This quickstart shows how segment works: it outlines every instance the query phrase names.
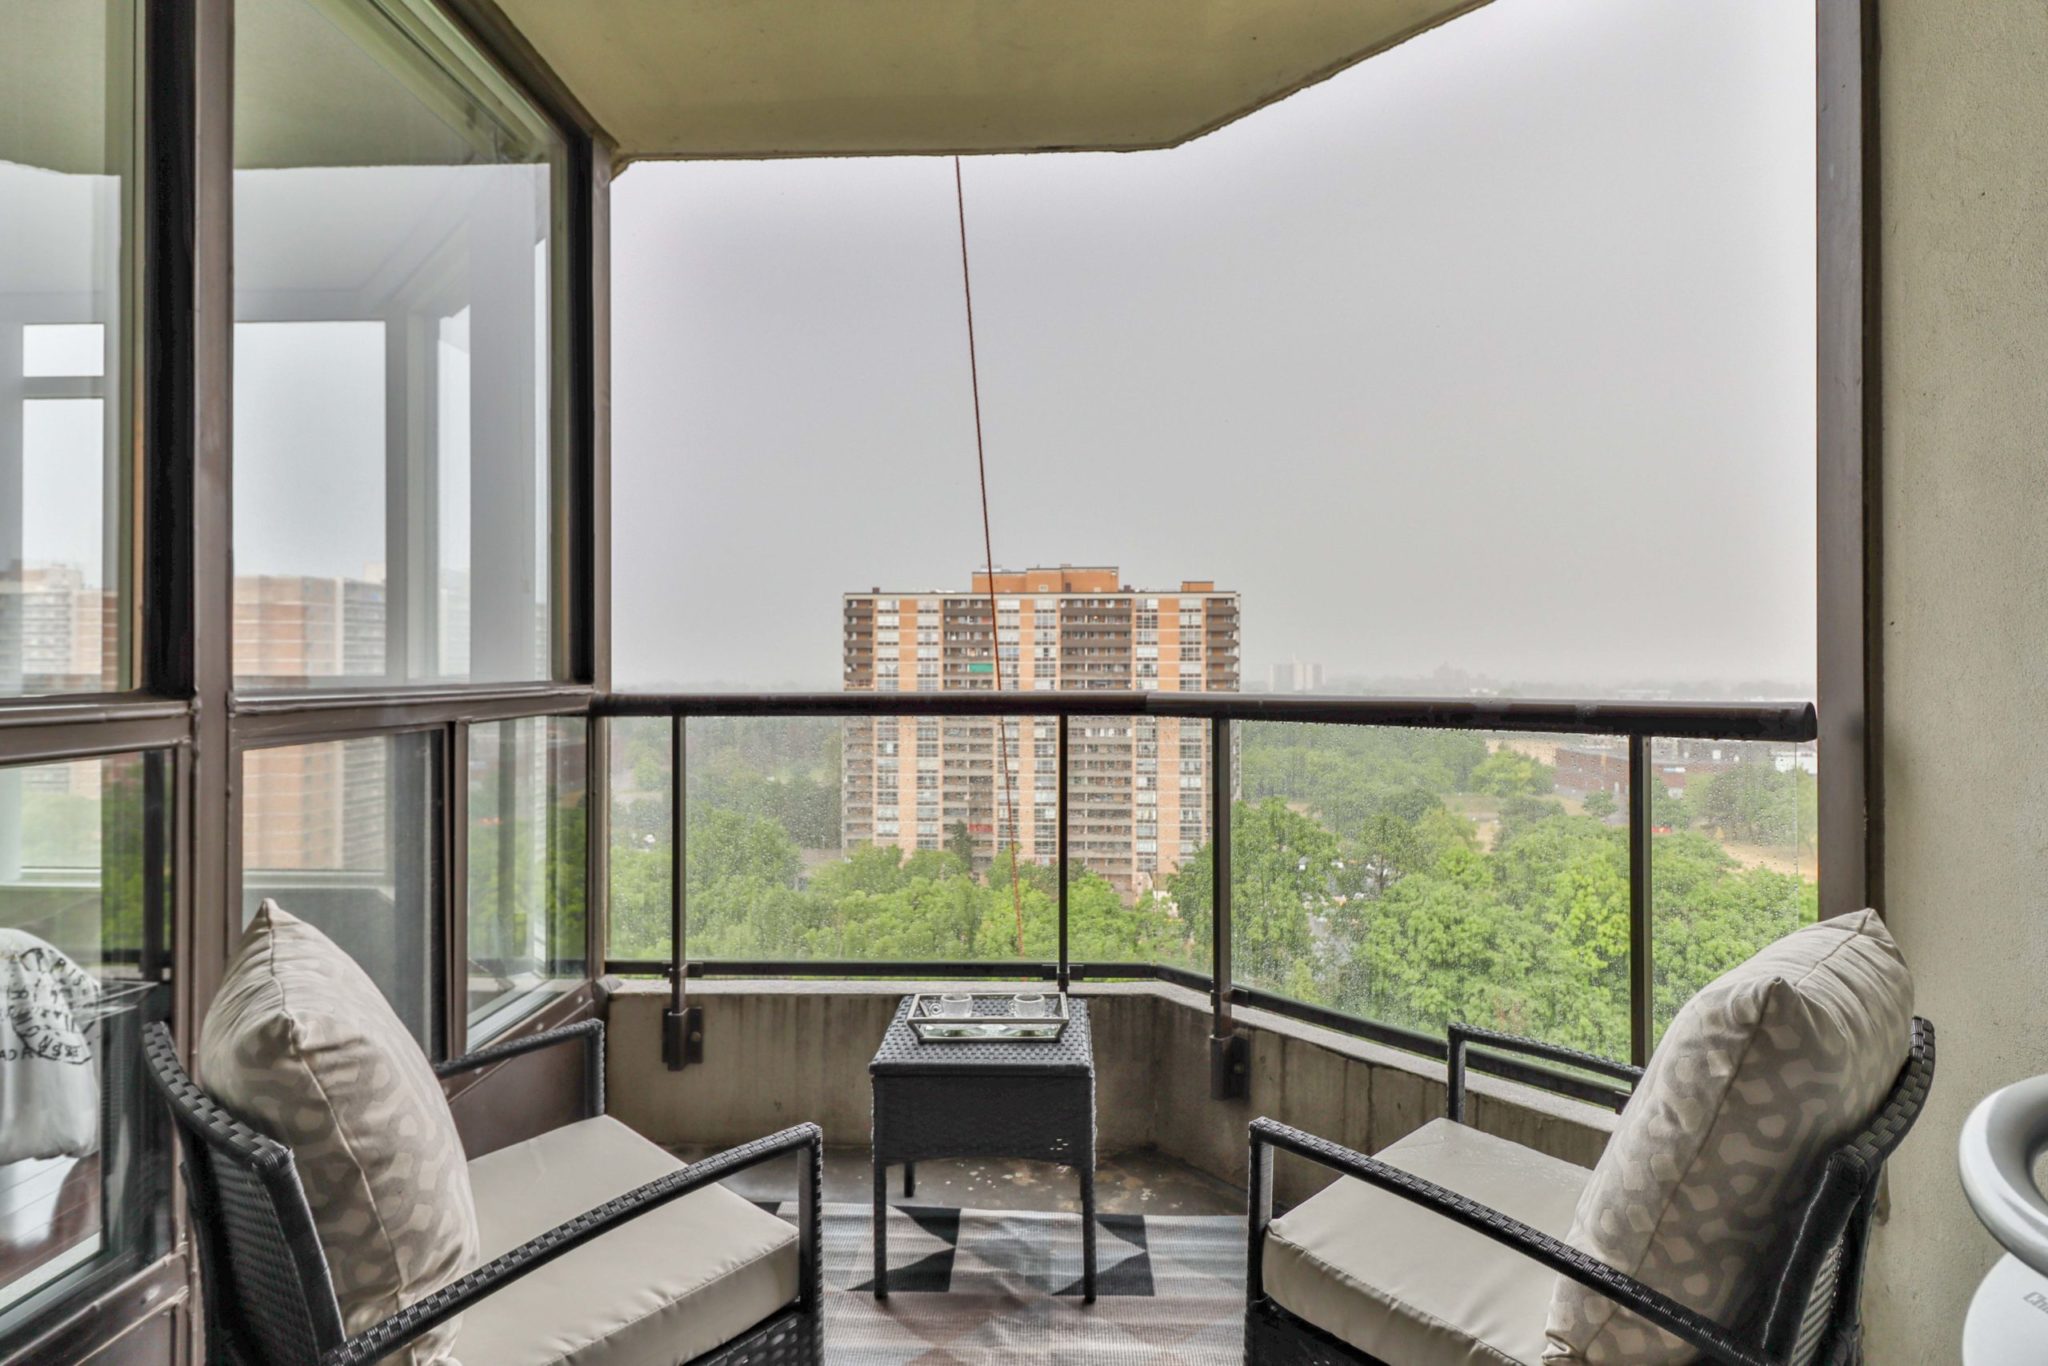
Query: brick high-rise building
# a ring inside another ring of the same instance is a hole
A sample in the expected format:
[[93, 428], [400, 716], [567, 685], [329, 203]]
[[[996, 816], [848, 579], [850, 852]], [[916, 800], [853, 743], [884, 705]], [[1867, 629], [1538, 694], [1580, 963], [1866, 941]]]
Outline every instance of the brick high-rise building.
[[[1121, 583], [1117, 567], [1058, 567], [974, 574], [970, 589], [915, 593], [855, 592], [844, 597], [844, 687], [850, 691], [976, 691], [1003, 690], [1237, 691], [1239, 686], [1239, 597], [1206, 581], [1187, 581], [1171, 590], [1135, 590]], [[1073, 717], [1069, 721], [1069, 855], [1131, 895], [1148, 890], [1209, 837], [1209, 738], [1206, 724], [1172, 718]], [[842, 806], [842, 845], [893, 844], [906, 850], [949, 848], [964, 824], [979, 867], [1013, 843], [1000, 784], [1002, 762], [994, 718], [899, 717], [845, 722]], [[1011, 718], [1005, 728], [1017, 846], [1027, 860], [1050, 865], [1057, 852], [1057, 723], [1051, 718]]]
[[88, 582], [85, 572], [74, 565], [14, 566], [0, 575], [0, 690], [12, 694], [57, 694], [89, 692], [119, 687], [119, 646], [118, 623], [108, 592]]

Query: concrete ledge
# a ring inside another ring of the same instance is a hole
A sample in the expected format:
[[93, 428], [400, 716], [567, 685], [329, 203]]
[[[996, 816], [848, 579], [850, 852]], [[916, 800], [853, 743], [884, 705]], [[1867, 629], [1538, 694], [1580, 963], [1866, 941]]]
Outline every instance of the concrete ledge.
[[[1249, 1119], [1263, 1114], [1367, 1152], [1374, 1152], [1445, 1112], [1445, 1068], [1432, 1060], [1254, 1009], [1239, 1010], [1236, 1019], [1251, 1043], [1248, 1096], [1238, 1101], [1216, 1102], [1208, 1094], [1208, 1002], [1204, 994], [1160, 982], [1075, 984], [1074, 994], [1091, 1002], [1097, 1065], [1098, 1148], [1104, 1154], [1149, 1147], [1230, 1182], [1243, 1183]], [[689, 1000], [704, 1010], [704, 1063], [670, 1073], [661, 1062], [660, 1027], [668, 989], [659, 982], [622, 983], [609, 1001], [607, 1089], [613, 1114], [660, 1143], [725, 1146], [807, 1119], [823, 1125], [829, 1143], [865, 1144], [869, 1133], [869, 1059], [903, 995], [920, 990], [987, 989], [991, 984], [932, 981], [692, 981]], [[1595, 1163], [1616, 1121], [1607, 1111], [1496, 1078], [1468, 1074], [1468, 1123], [1581, 1166]], [[1324, 1172], [1284, 1155], [1275, 1174], [1280, 1199], [1297, 1202], [1327, 1182]]]

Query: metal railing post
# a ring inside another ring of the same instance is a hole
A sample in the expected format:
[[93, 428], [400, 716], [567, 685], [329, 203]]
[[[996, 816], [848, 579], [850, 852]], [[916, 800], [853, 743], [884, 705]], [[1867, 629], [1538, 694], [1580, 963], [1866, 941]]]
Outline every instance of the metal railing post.
[[1630, 939], [1629, 984], [1630, 1061], [1637, 1066], [1646, 1066], [1652, 1046], [1654, 993], [1651, 903], [1653, 781], [1650, 757], [1651, 738], [1646, 735], [1632, 735], [1629, 740], [1629, 919]]
[[1070, 980], [1068, 859], [1068, 789], [1069, 775], [1068, 716], [1062, 713], [1056, 719], [1057, 804], [1056, 862], [1058, 877], [1057, 900], [1058, 949], [1056, 973], [1058, 990], [1064, 994], [1068, 989]]
[[686, 882], [687, 859], [686, 754], [686, 716], [680, 712], [671, 714], [671, 900], [670, 1005], [664, 1015], [663, 1057], [670, 1070], [681, 1070], [692, 1062], [701, 1062], [703, 1038], [701, 1008], [688, 1006], [686, 997], [687, 931]]
[[1232, 803], [1231, 720], [1219, 715], [1210, 722], [1211, 775], [1210, 780], [1212, 874], [1211, 977], [1211, 1095], [1218, 1100], [1244, 1095], [1248, 1056], [1247, 1040], [1236, 1033], [1232, 1010]]

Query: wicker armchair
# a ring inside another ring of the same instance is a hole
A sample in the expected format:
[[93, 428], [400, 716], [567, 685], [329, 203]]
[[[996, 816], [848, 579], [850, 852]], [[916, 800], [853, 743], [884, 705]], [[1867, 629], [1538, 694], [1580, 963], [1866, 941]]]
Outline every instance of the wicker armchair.
[[[821, 1234], [822, 1132], [813, 1124], [798, 1125], [662, 1175], [535, 1236], [351, 1338], [345, 1333], [327, 1262], [289, 1149], [240, 1123], [212, 1101], [183, 1069], [166, 1026], [149, 1025], [144, 1045], [151, 1078], [170, 1106], [180, 1140], [187, 1197], [202, 1268], [208, 1359], [240, 1366], [366, 1366], [608, 1232], [763, 1162], [801, 1153], [804, 1173], [798, 1184], [798, 1292], [795, 1300], [713, 1350], [692, 1359], [689, 1366], [817, 1366], [822, 1360]], [[478, 1050], [434, 1069], [443, 1079], [545, 1047], [578, 1042], [586, 1049], [585, 1107], [589, 1118], [604, 1114], [602, 1023], [592, 1020]]]
[[[1709, 1321], [1686, 1306], [1529, 1224], [1403, 1169], [1262, 1117], [1250, 1124], [1247, 1362], [1290, 1365], [1381, 1366], [1377, 1359], [1288, 1312], [1267, 1295], [1262, 1270], [1273, 1213], [1273, 1151], [1289, 1152], [1397, 1197], [1514, 1250], [1541, 1267], [1592, 1289], [1698, 1350], [1703, 1361], [1733, 1366], [1846, 1366], [1861, 1359], [1860, 1294], [1869, 1229], [1882, 1165], [1916, 1121], [1931, 1083], [1935, 1058], [1933, 1025], [1915, 1018], [1909, 1056], [1878, 1115], [1854, 1139], [1831, 1152], [1806, 1198], [1798, 1229], [1748, 1327], [1736, 1328]], [[1640, 1078], [1639, 1070], [1528, 1040], [1475, 1029], [1452, 1029], [1449, 1116], [1455, 1122], [1463, 1112], [1464, 1051], [1468, 1043], [1592, 1069], [1626, 1082]]]

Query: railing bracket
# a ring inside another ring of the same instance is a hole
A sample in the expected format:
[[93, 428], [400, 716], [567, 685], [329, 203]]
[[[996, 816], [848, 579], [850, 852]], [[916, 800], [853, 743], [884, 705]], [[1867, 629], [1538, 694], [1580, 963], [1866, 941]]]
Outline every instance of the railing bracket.
[[669, 1070], [678, 1071], [693, 1063], [701, 1064], [703, 1060], [703, 1023], [701, 1007], [691, 1006], [680, 1010], [664, 1010], [663, 1017], [662, 1057]]
[[1246, 1035], [1234, 1032], [1224, 1036], [1210, 1036], [1210, 1091], [1213, 1100], [1241, 1099], [1247, 1092], [1249, 1060], [1249, 1041]]

